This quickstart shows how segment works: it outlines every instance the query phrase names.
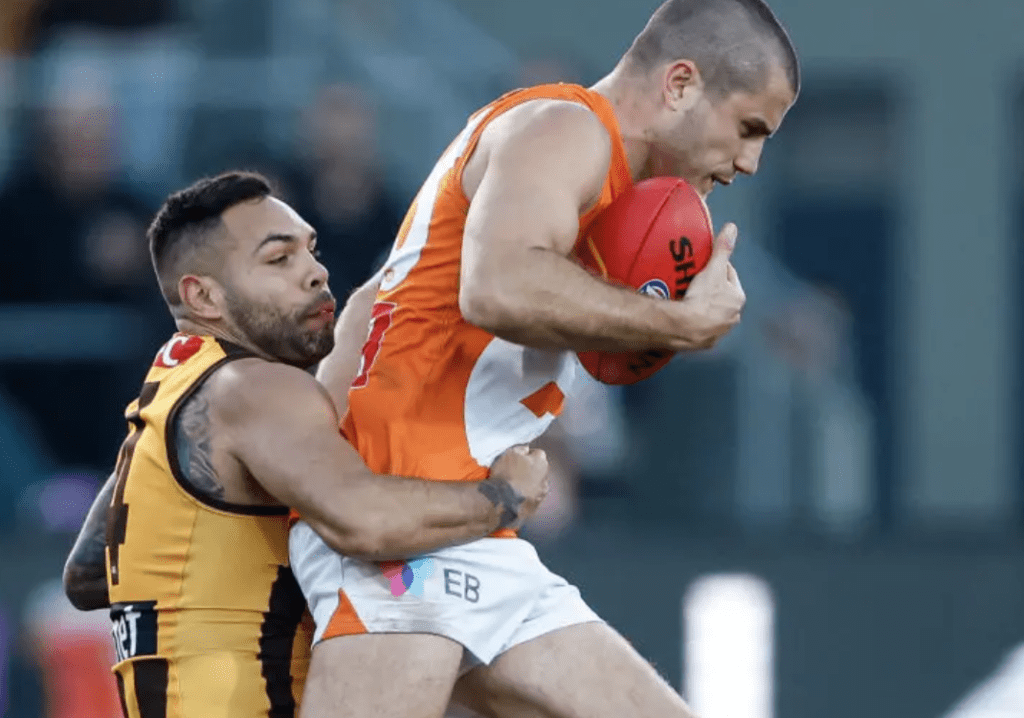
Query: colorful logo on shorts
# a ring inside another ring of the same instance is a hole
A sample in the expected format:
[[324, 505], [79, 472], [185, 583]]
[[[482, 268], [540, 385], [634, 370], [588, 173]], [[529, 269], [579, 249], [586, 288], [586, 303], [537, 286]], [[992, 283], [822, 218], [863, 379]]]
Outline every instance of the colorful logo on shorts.
[[424, 590], [423, 581], [434, 573], [434, 561], [430, 558], [421, 558], [408, 561], [387, 561], [379, 563], [384, 576], [390, 580], [390, 587], [392, 595], [396, 597], [401, 596], [407, 592], [421, 598]]
[[670, 299], [670, 293], [668, 285], [662, 279], [651, 279], [646, 282], [638, 289], [638, 293], [658, 299]]

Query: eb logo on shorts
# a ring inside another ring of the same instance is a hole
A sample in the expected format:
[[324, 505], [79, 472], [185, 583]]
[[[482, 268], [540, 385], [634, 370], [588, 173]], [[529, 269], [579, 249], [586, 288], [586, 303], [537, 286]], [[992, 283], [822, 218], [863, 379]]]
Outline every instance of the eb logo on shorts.
[[384, 576], [390, 580], [391, 594], [396, 597], [402, 596], [407, 592], [418, 597], [422, 597], [424, 590], [424, 580], [434, 574], [434, 561], [430, 558], [422, 558], [409, 561], [390, 561], [380, 562], [380, 566]]

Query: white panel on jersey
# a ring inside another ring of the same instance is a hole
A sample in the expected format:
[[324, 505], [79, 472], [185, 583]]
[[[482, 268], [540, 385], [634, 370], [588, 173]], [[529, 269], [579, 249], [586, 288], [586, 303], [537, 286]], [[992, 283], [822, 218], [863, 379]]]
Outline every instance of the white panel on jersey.
[[441, 181], [465, 151], [473, 133], [479, 125], [491, 113], [485, 112], [470, 121], [446, 152], [442, 155], [425, 181], [416, 198], [416, 209], [405, 241], [400, 248], [394, 247], [385, 264], [381, 290], [386, 291], [392, 290], [400, 284], [418, 262], [428, 238], [431, 221], [437, 199]]
[[495, 458], [513, 445], [530, 442], [542, 434], [555, 418], [549, 413], [539, 418], [521, 402], [551, 382], [555, 382], [566, 397], [570, 394], [577, 364], [576, 356], [570, 352], [532, 349], [494, 338], [476, 361], [466, 389], [464, 414], [468, 446], [473, 459], [482, 466], [489, 466]]

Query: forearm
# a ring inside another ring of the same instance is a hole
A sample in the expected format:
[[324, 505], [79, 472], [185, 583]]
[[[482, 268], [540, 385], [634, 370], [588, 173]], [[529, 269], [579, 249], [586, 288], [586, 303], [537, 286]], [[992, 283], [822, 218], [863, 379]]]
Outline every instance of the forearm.
[[[235, 458], [267, 492], [282, 504], [293, 508], [333, 548], [343, 554], [371, 557], [412, 555], [435, 547], [477, 538], [516, 521], [523, 499], [498, 477], [475, 483], [400, 478], [372, 473], [357, 450], [339, 434], [336, 415], [323, 387], [306, 373], [288, 366], [253, 360], [246, 364], [238, 361], [218, 375], [236, 394], [221, 396], [219, 407], [223, 441]], [[480, 486], [492, 491], [493, 498], [481, 492]], [[231, 371], [244, 372], [244, 376], [233, 377]]]
[[331, 352], [319, 365], [316, 376], [327, 390], [336, 406], [339, 416], [344, 415], [348, 405], [348, 390], [359, 369], [363, 346], [366, 340], [372, 309], [380, 282], [380, 272], [353, 292], [339, 316], [335, 329], [335, 347]]
[[385, 560], [414, 556], [442, 547], [466, 542], [486, 536], [497, 529], [518, 526], [519, 506], [523, 501], [505, 481], [493, 479], [470, 482], [429, 481], [369, 474], [357, 481], [347, 481], [342, 502], [321, 502], [300, 514], [326, 542], [339, 553], [371, 560]]
[[629, 351], [656, 348], [679, 348], [679, 323], [666, 310], [665, 301], [643, 296], [626, 288], [610, 284], [594, 277], [579, 265], [553, 252], [534, 248], [523, 263], [528, 269], [519, 270], [507, 269], [487, 284], [487, 290], [475, 308], [472, 297], [465, 304], [469, 304], [467, 320], [508, 341], [543, 349], [567, 349], [575, 351]]
[[70, 601], [77, 609], [85, 611], [109, 607], [109, 597], [106, 573], [105, 556], [105, 541], [107, 521], [107, 512], [114, 491], [115, 475], [111, 474], [99, 492], [90, 509], [64, 567], [63, 582], [65, 593]]

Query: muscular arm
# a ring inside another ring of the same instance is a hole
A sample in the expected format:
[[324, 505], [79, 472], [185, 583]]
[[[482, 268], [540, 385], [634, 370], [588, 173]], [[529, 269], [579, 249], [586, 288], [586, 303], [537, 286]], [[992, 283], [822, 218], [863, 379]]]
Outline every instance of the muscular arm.
[[375, 560], [405, 557], [443, 546], [471, 540], [517, 522], [521, 498], [507, 482], [492, 479], [482, 482], [440, 482], [373, 474], [356, 451], [340, 434], [333, 405], [323, 388], [305, 372], [284, 365], [244, 359], [223, 369], [215, 409], [219, 415], [218, 424], [224, 428], [231, 452], [273, 497], [298, 511], [306, 522], [337, 552]]
[[656, 347], [678, 349], [693, 348], [685, 336], [685, 316], [679, 302], [668, 303], [637, 294], [596, 279], [569, 258], [579, 230], [579, 216], [597, 201], [609, 166], [611, 148], [607, 131], [594, 114], [580, 105], [559, 102], [534, 108], [523, 106], [496, 120], [486, 131], [477, 153], [485, 153], [486, 168], [472, 196], [464, 234], [460, 306], [467, 320], [509, 341], [545, 349], [626, 351]]
[[344, 415], [347, 410], [349, 388], [359, 370], [363, 346], [366, 341], [371, 313], [381, 279], [381, 274], [379, 273], [353, 292], [340, 315], [334, 331], [335, 347], [327, 357], [320, 363], [316, 376], [333, 400], [339, 415]]
[[116, 476], [112, 473], [100, 490], [89, 510], [86, 518], [64, 567], [63, 584], [65, 593], [74, 607], [84, 611], [109, 607], [109, 599], [105, 560], [105, 541], [107, 522], [107, 512], [111, 502]]

